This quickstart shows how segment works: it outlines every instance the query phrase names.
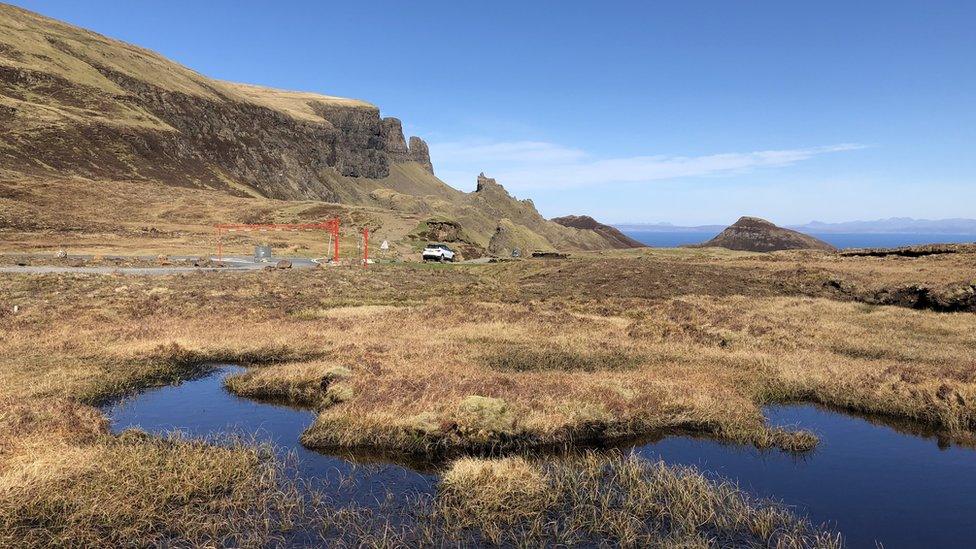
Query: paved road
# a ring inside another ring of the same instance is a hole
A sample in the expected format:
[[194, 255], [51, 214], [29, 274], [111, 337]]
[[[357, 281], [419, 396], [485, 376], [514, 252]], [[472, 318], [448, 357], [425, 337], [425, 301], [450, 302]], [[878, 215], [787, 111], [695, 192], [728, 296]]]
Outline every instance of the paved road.
[[[79, 267], [42, 265], [34, 266], [6, 266], [0, 267], [0, 273], [40, 274], [61, 273], [110, 275], [116, 274], [133, 275], [166, 275], [197, 272], [234, 272], [260, 270], [268, 266], [274, 266], [279, 260], [284, 259], [290, 260], [294, 268], [310, 268], [318, 266], [317, 262], [303, 258], [274, 258], [269, 262], [255, 262], [252, 258], [238, 257], [223, 257], [224, 267], [163, 266], [159, 267], [123, 267], [101, 266], [83, 266]], [[172, 257], [171, 260], [192, 259], [197, 258]], [[81, 256], [70, 256], [70, 259], [87, 259]]]

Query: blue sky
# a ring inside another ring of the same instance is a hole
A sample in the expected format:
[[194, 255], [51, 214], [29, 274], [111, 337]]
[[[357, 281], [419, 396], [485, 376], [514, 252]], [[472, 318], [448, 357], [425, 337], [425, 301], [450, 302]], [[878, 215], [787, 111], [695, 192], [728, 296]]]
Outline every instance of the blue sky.
[[366, 99], [404, 122], [405, 130], [430, 142], [436, 173], [461, 190], [473, 190], [476, 175], [483, 170], [520, 198], [531, 198], [546, 216], [585, 212], [609, 222], [727, 223], [747, 213], [785, 224], [905, 216], [928, 218], [976, 216], [976, 2], [567, 2], [333, 2], [17, 0], [17, 5], [157, 51], [210, 77]]

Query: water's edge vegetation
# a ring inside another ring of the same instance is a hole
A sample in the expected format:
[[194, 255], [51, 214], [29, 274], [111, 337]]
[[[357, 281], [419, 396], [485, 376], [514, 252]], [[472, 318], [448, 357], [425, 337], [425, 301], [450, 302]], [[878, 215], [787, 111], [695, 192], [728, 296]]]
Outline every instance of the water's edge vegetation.
[[[212, 392], [225, 392], [224, 385], [243, 368], [208, 368], [210, 378], [195, 378], [209, 387], [205, 393], [192, 389], [213, 418], [203, 422], [182, 414], [195, 400], [182, 401], [178, 387], [168, 388], [169, 394], [153, 403], [138, 406], [119, 417], [114, 407], [106, 410], [117, 422], [138, 424], [140, 414], [170, 414], [174, 425], [205, 427], [210, 435], [226, 435], [222, 421], [248, 429], [234, 421], [251, 419], [247, 413], [252, 410], [263, 429], [285, 429], [285, 439], [277, 438], [278, 443], [294, 448], [286, 461], [305, 461], [305, 467], [291, 466], [286, 478], [301, 483], [305, 494], [344, 510], [346, 515], [364, 513], [374, 519], [370, 526], [357, 525], [359, 533], [378, 527], [384, 521], [393, 520], [400, 526], [401, 542], [434, 542], [417, 538], [418, 516], [435, 523], [426, 523], [424, 536], [435, 530], [444, 537], [446, 525], [432, 517], [444, 513], [450, 523], [467, 525], [450, 534], [452, 540], [481, 538], [496, 543], [574, 543], [598, 539], [620, 541], [626, 544], [645, 544], [656, 538], [685, 543], [694, 538], [686, 528], [677, 534], [660, 524], [626, 532], [621, 523], [596, 532], [564, 509], [555, 511], [572, 490], [591, 488], [567, 484], [567, 477], [589, 476], [591, 483], [608, 482], [608, 486], [591, 486], [595, 490], [617, 489], [620, 475], [644, 478], [642, 482], [629, 488], [640, 491], [639, 499], [649, 506], [648, 500], [665, 496], [645, 493], [652, 488], [670, 487], [669, 506], [685, 501], [675, 495], [695, 483], [707, 483], [715, 491], [699, 490], [699, 497], [721, 496], [720, 501], [729, 502], [736, 508], [713, 511], [741, 516], [721, 518], [722, 528], [760, 528], [746, 509], [754, 508], [783, 522], [776, 530], [793, 532], [777, 542], [802, 540], [801, 546], [840, 544], [840, 536], [823, 527], [813, 529], [802, 508], [791, 509], [744, 492], [722, 475], [746, 474], [723, 456], [742, 455], [735, 447], [712, 444], [696, 449], [703, 465], [714, 467], [730, 462], [719, 476], [685, 464], [689, 457], [668, 449], [684, 440], [707, 440], [694, 433], [662, 433], [600, 449], [568, 451], [549, 455], [535, 453], [505, 457], [465, 458], [435, 462], [414, 462], [406, 455], [343, 454], [332, 458], [310, 452], [294, 456], [298, 436], [314, 419], [307, 408], [281, 408], [288, 404], [261, 402], [224, 395], [226, 400], [245, 407], [225, 409]], [[933, 431], [912, 422], [892, 422], [869, 415], [866, 421], [915, 436], [939, 436]], [[411, 468], [420, 468], [430, 481], [418, 484], [403, 480]], [[291, 421], [285, 424], [270, 417], [263, 417], [263, 412], [274, 411], [290, 414]], [[716, 540], [728, 535], [744, 543], [750, 536], [738, 531], [723, 531]], [[574, 523], [555, 531], [546, 530], [558, 518]], [[367, 464], [396, 463], [400, 465], [370, 465], [346, 468], [348, 459]], [[153, 390], [127, 400], [134, 404], [154, 394]], [[468, 478], [476, 487], [462, 491], [460, 478]], [[121, 437], [143, 436], [140, 431], [123, 430]], [[281, 452], [265, 455], [272, 463], [283, 458]], [[317, 532], [335, 542], [337, 532]], [[149, 424], [164, 425], [157, 416], [149, 418]], [[630, 495], [620, 505], [637, 505]], [[841, 410], [821, 413], [840, 418]], [[518, 521], [543, 521], [530, 527]], [[787, 410], [795, 406], [772, 407], [771, 411]], [[776, 413], [776, 421], [783, 421], [782, 413]], [[166, 406], [180, 408], [178, 414]], [[355, 497], [369, 492], [369, 498]], [[560, 495], [544, 493], [568, 491]], [[573, 505], [580, 504], [578, 493]], [[829, 477], [821, 481], [830, 486]], [[778, 499], [775, 489], [770, 495]]]
[[[225, 451], [253, 452], [262, 479], [270, 482], [257, 487], [268, 492], [250, 512], [260, 517], [280, 516], [287, 528], [255, 529], [244, 537], [236, 531], [232, 543], [296, 543], [303, 539], [355, 545], [398, 546], [484, 543], [501, 544], [565, 544], [616, 543], [624, 546], [738, 544], [787, 547], [841, 547], [841, 534], [816, 526], [782, 505], [750, 496], [728, 481], [707, 477], [693, 467], [675, 466], [614, 451], [564, 453], [550, 458], [522, 456], [456, 459], [437, 463], [434, 489], [416, 491], [388, 485], [385, 494], [376, 494], [372, 504], [358, 503], [343, 495], [363, 489], [371, 475], [333, 474], [326, 468], [318, 470], [330, 478], [311, 478], [297, 466], [295, 453], [283, 453], [257, 439], [219, 437], [204, 439]], [[182, 435], [169, 434], [159, 438], [131, 428], [120, 431], [118, 440], [131, 443], [164, 441], [172, 445], [201, 444]], [[239, 374], [240, 368], [208, 366], [197, 380]], [[211, 414], [222, 414], [216, 401], [207, 408]], [[129, 402], [138, 401], [149, 392], [131, 396]], [[262, 402], [260, 408], [283, 405]], [[126, 407], [126, 400], [113, 406]]]

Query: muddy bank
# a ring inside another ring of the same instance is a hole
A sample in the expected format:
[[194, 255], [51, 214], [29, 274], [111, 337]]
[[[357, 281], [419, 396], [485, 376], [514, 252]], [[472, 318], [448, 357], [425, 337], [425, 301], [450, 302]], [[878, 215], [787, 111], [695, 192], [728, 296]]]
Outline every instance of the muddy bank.
[[832, 299], [847, 299], [873, 305], [896, 306], [940, 312], [976, 312], [976, 284], [959, 283], [942, 287], [932, 287], [919, 284], [910, 284], [878, 289], [861, 288], [854, 284], [835, 278], [831, 278], [823, 283], [822, 287]]

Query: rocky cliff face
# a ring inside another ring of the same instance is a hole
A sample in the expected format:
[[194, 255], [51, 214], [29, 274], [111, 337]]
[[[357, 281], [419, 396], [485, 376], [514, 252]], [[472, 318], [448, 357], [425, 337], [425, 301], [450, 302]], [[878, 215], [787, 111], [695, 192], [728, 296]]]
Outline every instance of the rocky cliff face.
[[[26, 173], [37, 173], [52, 169], [58, 173], [110, 179], [148, 179], [184, 186], [237, 189], [227, 182], [233, 180], [269, 198], [340, 201], [340, 195], [323, 172], [330, 169], [349, 177], [382, 178], [389, 175], [391, 163], [420, 160], [431, 170], [425, 146], [408, 149], [398, 119], [381, 118], [377, 108], [365, 106], [338, 106], [311, 104], [320, 121], [297, 120], [275, 109], [240, 101], [218, 91], [215, 99], [168, 91], [100, 67], [95, 67], [127, 93], [117, 100], [149, 113], [169, 128], [149, 128], [91, 121], [61, 124], [35, 129], [8, 154], [8, 166], [19, 166]], [[42, 97], [53, 90], [70, 90], [72, 84], [25, 70], [7, 69], [0, 71], [0, 85], [7, 97]], [[0, 130], [7, 135], [18, 135], [22, 129], [20, 112], [15, 105], [12, 116], [0, 120]], [[24, 109], [23, 116], [31, 116], [30, 109]]]
[[430, 157], [428, 145], [421, 137], [411, 136], [409, 142], [409, 148], [408, 159], [419, 164], [430, 174], [434, 174], [433, 166]]
[[6, 170], [32, 175], [50, 173], [108, 179], [148, 179], [175, 185], [224, 189], [237, 194], [258, 194], [272, 198], [342, 200], [331, 175], [376, 179], [387, 177], [393, 163], [417, 162], [432, 172], [426, 143], [413, 137], [408, 148], [399, 119], [381, 118], [379, 109], [365, 102], [212, 81], [151, 53], [8, 6], [0, 7], [0, 110], [0, 131], [4, 136], [3, 158]]
[[229, 194], [291, 200], [314, 200], [374, 208], [399, 217], [398, 226], [437, 220], [457, 224], [471, 248], [488, 249], [493, 238], [501, 253], [514, 247], [525, 249], [599, 249], [611, 246], [605, 238], [594, 231], [571, 229], [543, 219], [530, 200], [515, 200], [498, 182], [481, 175], [475, 192], [466, 193], [450, 187], [435, 176], [427, 144], [418, 137], [405, 138], [400, 120], [382, 116], [376, 106], [359, 100], [213, 80], [152, 52], [0, 3], [0, 181], [61, 181], [77, 176], [94, 182], [137, 182], [222, 191]]
[[468, 195], [469, 202], [492, 219], [497, 220], [487, 246], [489, 253], [501, 256], [508, 256], [517, 247], [525, 256], [534, 251], [548, 251], [562, 249], [605, 249], [613, 246], [604, 236], [594, 231], [569, 228], [545, 219], [536, 209], [532, 200], [527, 199], [519, 200], [511, 196], [500, 183], [482, 173], [478, 177], [475, 192]]
[[836, 249], [829, 244], [813, 237], [792, 230], [779, 227], [768, 221], [754, 217], [743, 217], [714, 238], [698, 246], [703, 247], [721, 247], [734, 250], [764, 252], [781, 250], [804, 249], [824, 250], [831, 251]]
[[[409, 139], [409, 145], [404, 139], [401, 121], [393, 117], [381, 118], [380, 134], [383, 141], [382, 149], [386, 151], [391, 161], [397, 163], [416, 162], [433, 176], [434, 172], [427, 143], [419, 137], [413, 135]], [[388, 173], [380, 176], [385, 177]]]

